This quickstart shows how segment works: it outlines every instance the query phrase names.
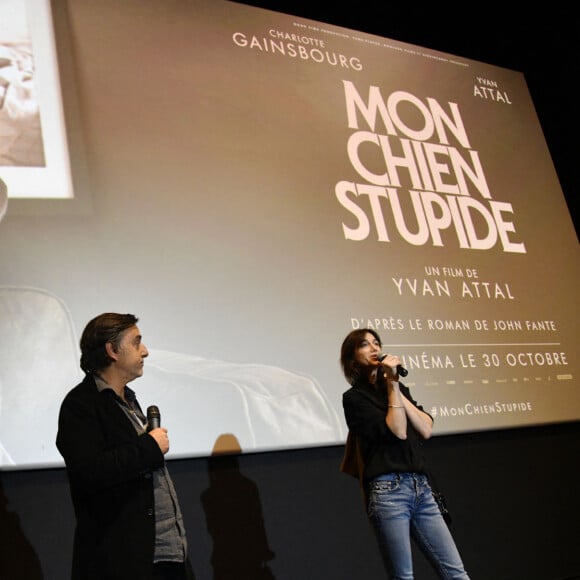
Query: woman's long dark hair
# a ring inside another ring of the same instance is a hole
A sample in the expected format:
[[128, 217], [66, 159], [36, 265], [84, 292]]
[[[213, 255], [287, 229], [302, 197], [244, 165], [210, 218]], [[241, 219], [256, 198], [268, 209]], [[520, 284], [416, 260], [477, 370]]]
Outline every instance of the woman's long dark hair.
[[361, 345], [365, 339], [367, 333], [372, 334], [382, 347], [382, 342], [379, 335], [374, 329], [367, 328], [352, 330], [343, 341], [341, 348], [340, 362], [344, 376], [350, 385], [355, 385], [361, 377], [361, 368], [355, 360], [355, 355], [356, 351]]

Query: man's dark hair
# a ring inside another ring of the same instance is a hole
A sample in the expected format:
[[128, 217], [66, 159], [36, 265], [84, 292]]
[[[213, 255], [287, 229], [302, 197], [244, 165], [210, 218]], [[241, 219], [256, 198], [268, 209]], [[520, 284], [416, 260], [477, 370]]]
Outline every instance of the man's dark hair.
[[342, 344], [341, 349], [340, 361], [343, 372], [349, 384], [355, 385], [360, 377], [360, 369], [355, 359], [355, 355], [356, 351], [364, 341], [367, 333], [372, 334], [378, 341], [381, 346], [382, 342], [378, 334], [375, 330], [368, 328], [352, 330], [345, 338]]
[[80, 361], [80, 367], [86, 374], [95, 373], [109, 366], [113, 361], [106, 351], [106, 343], [112, 343], [113, 347], [117, 349], [121, 339], [122, 334], [127, 330], [137, 324], [138, 318], [132, 314], [104, 313], [90, 320], [86, 326], [82, 334], [80, 341], [81, 356]]

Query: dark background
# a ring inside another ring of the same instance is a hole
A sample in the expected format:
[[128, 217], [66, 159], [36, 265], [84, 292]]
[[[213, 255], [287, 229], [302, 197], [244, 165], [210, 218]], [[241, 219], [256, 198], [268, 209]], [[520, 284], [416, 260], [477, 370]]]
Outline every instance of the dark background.
[[[172, 460], [169, 464], [185, 518], [191, 562], [198, 580], [384, 580], [385, 573], [363, 509], [356, 480], [338, 471], [343, 446], [328, 447], [207, 459]], [[576, 580], [580, 578], [580, 552], [578, 548], [580, 423], [575, 423], [447, 436], [434, 436], [426, 446], [438, 483], [446, 494], [453, 518], [452, 531], [472, 580]], [[64, 469], [36, 471], [0, 471], [0, 579], [5, 580], [66, 580], [69, 576], [74, 520]], [[415, 560], [415, 580], [437, 580], [423, 556], [417, 552]], [[264, 561], [268, 563], [272, 575], [241, 573], [242, 566], [256, 568]], [[218, 573], [216, 564], [231, 565], [233, 574]]]
[[[363, 511], [356, 481], [337, 470], [344, 447], [336, 446], [209, 459], [201, 458], [171, 461], [169, 467], [180, 497], [190, 544], [189, 555], [198, 580], [260, 580], [259, 572], [241, 573], [242, 567], [258, 567], [268, 561], [272, 580], [378, 580], [386, 577]], [[580, 514], [580, 422], [435, 437], [426, 446], [440, 487], [446, 493], [454, 520], [452, 529], [472, 580], [570, 580], [580, 578], [579, 522]], [[567, 200], [578, 228], [576, 157], [579, 122], [576, 114], [579, 22], [570, 9], [544, 4], [535, 13], [529, 4], [518, 14], [506, 14], [500, 7], [493, 10], [486, 4], [466, 4], [456, 10], [440, 3], [428, 9], [415, 3], [395, 6], [366, 1], [342, 6], [318, 3], [270, 1], [248, 3], [494, 64], [524, 73]], [[64, 469], [0, 471], [0, 579], [5, 580], [64, 580], [69, 577], [74, 518]], [[434, 575], [422, 556], [416, 555], [416, 580], [434, 580]], [[217, 572], [217, 563], [232, 565], [234, 573]]]

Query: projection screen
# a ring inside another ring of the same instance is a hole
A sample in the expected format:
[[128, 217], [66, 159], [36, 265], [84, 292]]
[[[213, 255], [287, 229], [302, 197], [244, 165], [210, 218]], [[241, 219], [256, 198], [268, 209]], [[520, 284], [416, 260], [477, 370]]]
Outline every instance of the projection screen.
[[[233, 434], [245, 453], [344, 443], [346, 432], [340, 399], [347, 386], [338, 363], [341, 340], [353, 328], [372, 327], [380, 333], [387, 352], [400, 353], [409, 372], [404, 382], [435, 419], [436, 435], [572, 421], [579, 418], [578, 288], [580, 281], [577, 238], [523, 73], [360, 32], [221, 0], [166, 3], [155, 0], [70, 1], [54, 20], [60, 31], [58, 58], [69, 138], [81, 135], [86, 164], [72, 163], [73, 199], [60, 187], [53, 201], [45, 193], [12, 191], [8, 166], [0, 165], [4, 209], [0, 227], [0, 465], [5, 469], [62, 466], [55, 444], [58, 409], [63, 396], [80, 380], [78, 341], [87, 320], [104, 311], [135, 313], [149, 352], [143, 377], [131, 383], [142, 406], [157, 405], [171, 439], [170, 459], [210, 455], [220, 435]], [[39, 94], [50, 84], [42, 75], [56, 63], [40, 52], [36, 56]], [[73, 146], [70, 159], [82, 157]]]

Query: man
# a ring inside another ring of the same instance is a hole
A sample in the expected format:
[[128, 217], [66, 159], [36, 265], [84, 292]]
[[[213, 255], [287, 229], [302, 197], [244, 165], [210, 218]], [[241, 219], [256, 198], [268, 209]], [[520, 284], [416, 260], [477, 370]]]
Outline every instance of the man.
[[186, 568], [187, 546], [182, 516], [172, 481], [165, 465], [164, 455], [169, 449], [167, 430], [161, 426], [148, 431], [147, 420], [133, 392], [126, 384], [143, 374], [144, 359], [149, 355], [137, 326], [138, 318], [131, 314], [103, 313], [89, 322], [83, 332], [80, 342], [81, 354], [80, 365], [85, 374], [85, 379], [65, 396], [60, 409], [56, 444], [65, 461], [76, 519], [73, 552], [72, 580], [154, 580], [185, 579], [191, 571]]

